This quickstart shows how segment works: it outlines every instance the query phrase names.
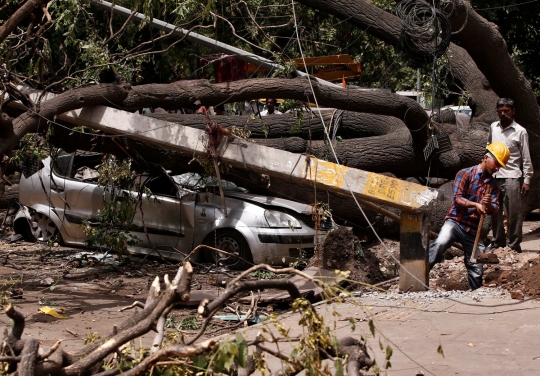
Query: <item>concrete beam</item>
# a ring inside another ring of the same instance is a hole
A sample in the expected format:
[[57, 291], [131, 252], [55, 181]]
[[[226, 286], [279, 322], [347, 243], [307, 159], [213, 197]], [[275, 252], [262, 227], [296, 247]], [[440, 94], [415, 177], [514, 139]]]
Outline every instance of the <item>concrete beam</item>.
[[[437, 191], [420, 185], [378, 174], [338, 165], [312, 157], [278, 150], [239, 139], [235, 139], [226, 145], [221, 155], [221, 161], [235, 167], [293, 181], [300, 184], [340, 193], [352, 193], [361, 199], [393, 207], [410, 212], [422, 212], [427, 210], [429, 205], [437, 196]], [[206, 144], [207, 136], [204, 131], [107, 107], [99, 106], [69, 112], [59, 116], [60, 119], [73, 124], [86, 126], [109, 133], [123, 135], [135, 139], [204, 158], [208, 155]], [[201, 115], [201, 122], [205, 122], [205, 118]]]
[[400, 270], [399, 291], [425, 291], [429, 285], [429, 268], [428, 257], [430, 233], [430, 221], [427, 213], [414, 213], [402, 211], [401, 215], [400, 230], [400, 261], [401, 265]]

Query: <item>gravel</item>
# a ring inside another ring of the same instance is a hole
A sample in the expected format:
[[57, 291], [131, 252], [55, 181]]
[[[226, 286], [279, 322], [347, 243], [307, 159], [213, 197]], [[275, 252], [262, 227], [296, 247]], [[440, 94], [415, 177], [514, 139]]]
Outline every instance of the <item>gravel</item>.
[[453, 291], [431, 290], [419, 292], [411, 292], [401, 293], [397, 292], [397, 285], [387, 292], [373, 291], [361, 291], [353, 292], [353, 295], [358, 298], [365, 299], [369, 299], [383, 301], [410, 301], [418, 303], [432, 303], [444, 300], [449, 298], [456, 300], [473, 300], [477, 301], [483, 299], [492, 298], [503, 299], [510, 298], [509, 292], [505, 289], [499, 287], [491, 288], [486, 286], [474, 291]]

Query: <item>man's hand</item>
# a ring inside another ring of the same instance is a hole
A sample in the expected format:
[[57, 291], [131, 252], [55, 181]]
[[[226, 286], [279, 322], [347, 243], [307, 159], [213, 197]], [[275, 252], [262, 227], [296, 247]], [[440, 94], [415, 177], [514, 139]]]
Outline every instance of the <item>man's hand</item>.
[[481, 203], [474, 203], [477, 210], [482, 214], [486, 214], [486, 210], [485, 206]]
[[492, 197], [491, 194], [487, 193], [483, 196], [482, 200], [483, 208], [484, 212], [481, 211], [482, 214], [491, 214], [493, 211], [492, 201]]
[[530, 189], [530, 188], [529, 184], [523, 184], [521, 190], [521, 194], [522, 196], [526, 196], [528, 193]]

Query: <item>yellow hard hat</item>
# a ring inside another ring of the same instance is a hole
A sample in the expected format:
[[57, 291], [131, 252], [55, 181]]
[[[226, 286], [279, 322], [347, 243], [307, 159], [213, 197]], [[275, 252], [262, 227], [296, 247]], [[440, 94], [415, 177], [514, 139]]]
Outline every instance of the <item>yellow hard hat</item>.
[[493, 142], [486, 147], [486, 148], [497, 160], [502, 167], [506, 167], [506, 163], [508, 162], [510, 156], [510, 152], [508, 148], [504, 143], [500, 142]]

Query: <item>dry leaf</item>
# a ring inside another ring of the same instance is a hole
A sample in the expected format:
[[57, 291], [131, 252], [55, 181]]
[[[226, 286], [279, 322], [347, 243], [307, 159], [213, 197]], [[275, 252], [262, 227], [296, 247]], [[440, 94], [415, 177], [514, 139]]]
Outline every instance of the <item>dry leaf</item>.
[[56, 318], [67, 318], [67, 316], [63, 315], [61, 315], [65, 313], [65, 309], [62, 308], [56, 309], [48, 307], [42, 307], [37, 310], [39, 311]]

